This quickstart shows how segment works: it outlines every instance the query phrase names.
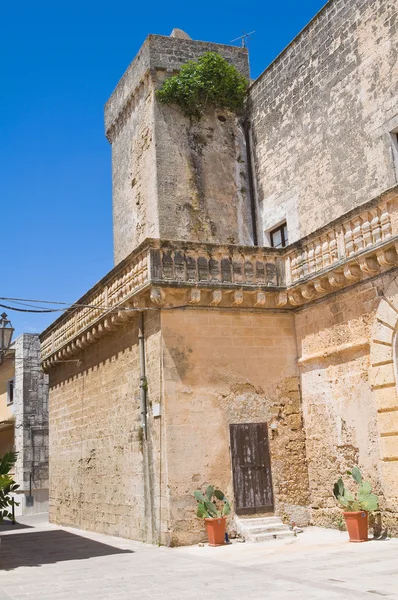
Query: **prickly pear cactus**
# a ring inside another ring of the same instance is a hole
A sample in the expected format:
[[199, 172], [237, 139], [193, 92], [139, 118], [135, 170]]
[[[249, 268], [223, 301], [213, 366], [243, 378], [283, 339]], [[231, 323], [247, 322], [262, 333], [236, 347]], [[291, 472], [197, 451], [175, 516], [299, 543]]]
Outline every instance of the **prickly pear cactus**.
[[194, 496], [198, 503], [196, 515], [199, 518], [218, 518], [229, 515], [231, 509], [228, 501], [222, 491], [214, 488], [213, 486], [209, 485], [204, 494], [199, 490], [194, 492]]
[[353, 469], [347, 472], [358, 486], [357, 492], [353, 493], [346, 488], [341, 477], [333, 486], [333, 493], [337, 501], [349, 512], [362, 511], [373, 511], [378, 509], [378, 497], [372, 491], [371, 483], [363, 481], [362, 476], [358, 467], [353, 467]]

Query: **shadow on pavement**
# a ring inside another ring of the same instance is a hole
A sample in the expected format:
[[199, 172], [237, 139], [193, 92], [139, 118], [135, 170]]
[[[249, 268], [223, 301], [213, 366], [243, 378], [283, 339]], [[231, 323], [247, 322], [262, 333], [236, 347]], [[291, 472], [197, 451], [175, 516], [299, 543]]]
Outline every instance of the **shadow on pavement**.
[[24, 529], [29, 529], [33, 528], [33, 526], [17, 522], [13, 525], [11, 521], [7, 520], [3, 520], [5, 521], [0, 522], [0, 534], [3, 532]]
[[86, 559], [96, 557], [128, 553], [133, 551], [120, 549], [61, 530], [9, 534], [1, 537], [0, 556], [0, 570], [11, 570], [23, 566], [39, 566], [64, 561]]

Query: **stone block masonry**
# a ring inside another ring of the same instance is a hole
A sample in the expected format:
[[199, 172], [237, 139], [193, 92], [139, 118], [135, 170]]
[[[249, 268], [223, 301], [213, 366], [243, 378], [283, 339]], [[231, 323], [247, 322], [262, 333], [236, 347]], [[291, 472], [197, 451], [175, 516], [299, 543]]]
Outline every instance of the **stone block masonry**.
[[[138, 332], [136, 319], [125, 324], [123, 328], [80, 354], [77, 361], [61, 365], [51, 382], [50, 393], [50, 451], [51, 455], [50, 488], [50, 519], [54, 522], [145, 541], [157, 541], [154, 531], [155, 504], [166, 492], [159, 493], [160, 480], [152, 475], [152, 469], [158, 471], [157, 465], [160, 458], [155, 448], [150, 471], [146, 465], [147, 456], [143, 454], [143, 438], [140, 423]], [[158, 314], [146, 318], [148, 402], [159, 402], [160, 375], [159, 370]], [[159, 433], [156, 426], [148, 428], [157, 449], [159, 442]]]
[[[341, 510], [337, 507], [331, 492], [334, 480], [358, 463], [380, 498], [381, 515], [377, 515], [378, 522], [377, 531], [387, 530], [394, 535], [398, 534], [398, 454], [394, 448], [386, 449], [386, 440], [397, 448], [397, 432], [395, 416], [398, 410], [398, 404], [393, 363], [396, 359], [396, 350], [386, 341], [379, 344], [376, 324], [381, 325], [392, 334], [398, 323], [396, 274], [389, 274], [381, 278], [359, 285], [354, 289], [297, 312], [295, 316], [300, 366], [308, 468], [310, 485], [312, 522], [324, 526], [337, 526], [341, 519]], [[381, 358], [374, 350], [379, 346], [387, 351]], [[393, 325], [382, 325], [381, 319], [389, 320]], [[393, 301], [397, 309], [390, 308]]]
[[[135, 539], [172, 545], [196, 542], [202, 535], [202, 525], [195, 517], [194, 490], [209, 483], [218, 484], [233, 498], [229, 450], [229, 423], [264, 422], [275, 423], [270, 442], [276, 509], [285, 519], [304, 524], [308, 522], [308, 487], [305, 452], [305, 436], [303, 428], [292, 315], [249, 314], [244, 311], [187, 310], [145, 312], [145, 332], [148, 414], [148, 441], [144, 442], [140, 427], [137, 315], [121, 328], [80, 353], [75, 362], [61, 363], [52, 371], [50, 394], [50, 444], [51, 460], [50, 483], [50, 518], [53, 522]], [[161, 418], [152, 417], [152, 406], [160, 403]]]
[[301, 413], [301, 398], [296, 359], [296, 350], [293, 314], [251, 314], [243, 311], [211, 310], [175, 310], [162, 313], [164, 404], [164, 425], [166, 437], [170, 515], [170, 545], [190, 544], [202, 535], [202, 523], [194, 517], [193, 490], [212, 484], [219, 486], [230, 499], [234, 497], [233, 489], [229, 431], [229, 424], [268, 422], [269, 426], [271, 461], [276, 514], [281, 515], [287, 523], [293, 520], [304, 525], [309, 523], [308, 502], [308, 482], [305, 452], [305, 436]]
[[287, 220], [289, 242], [293, 242], [393, 186], [397, 183], [393, 132], [398, 130], [397, 100], [398, 92], [397, 30], [398, 24], [397, 3], [390, 0], [336, 0], [327, 3], [324, 8], [253, 84], [250, 90], [250, 98], [254, 156], [262, 232], [271, 229], [281, 221]]
[[[17, 499], [23, 503], [18, 510], [25, 512], [46, 510], [48, 502], [49, 472], [48, 439], [48, 376], [41, 371], [40, 364], [40, 342], [38, 334], [23, 334], [14, 341], [15, 355], [15, 383], [14, 402], [15, 430], [14, 439], [15, 449], [18, 454], [15, 479], [20, 486]], [[25, 498], [30, 492], [34, 499], [33, 507], [25, 507]]]

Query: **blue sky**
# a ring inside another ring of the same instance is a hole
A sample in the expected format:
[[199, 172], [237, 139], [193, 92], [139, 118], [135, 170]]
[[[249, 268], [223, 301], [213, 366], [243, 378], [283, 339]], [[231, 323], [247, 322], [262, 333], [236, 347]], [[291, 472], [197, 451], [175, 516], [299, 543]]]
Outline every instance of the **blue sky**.
[[[53, 2], [22, 2], [2, 5], [0, 45], [1, 67], [0, 92], [1, 103], [0, 118], [0, 187], [2, 215], [2, 260], [0, 296], [74, 302], [113, 267], [111, 193], [111, 150], [104, 136], [103, 106], [148, 33], [168, 35], [174, 27], [183, 28], [194, 39], [225, 43], [247, 31], [256, 30], [249, 44], [252, 77], [257, 77], [324, 4], [324, 0], [288, 0], [277, 2], [255, 0], [220, 2], [205, 0], [198, 2], [177, 1], [165, 2], [85, 1]], [[41, 332], [57, 315], [35, 315], [7, 311], [17, 332]]]

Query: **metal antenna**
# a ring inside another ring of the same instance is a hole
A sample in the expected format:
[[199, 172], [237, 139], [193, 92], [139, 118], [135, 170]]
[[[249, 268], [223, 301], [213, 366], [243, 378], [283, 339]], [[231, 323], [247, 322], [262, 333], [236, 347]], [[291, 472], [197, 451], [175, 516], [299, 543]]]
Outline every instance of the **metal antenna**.
[[247, 41], [246, 41], [249, 37], [250, 36], [256, 32], [257, 31], [254, 31], [247, 33], [244, 31], [243, 30], [243, 35], [236, 38], [230, 41], [230, 43], [240, 40], [241, 40], [242, 47], [246, 47], [247, 43]]

